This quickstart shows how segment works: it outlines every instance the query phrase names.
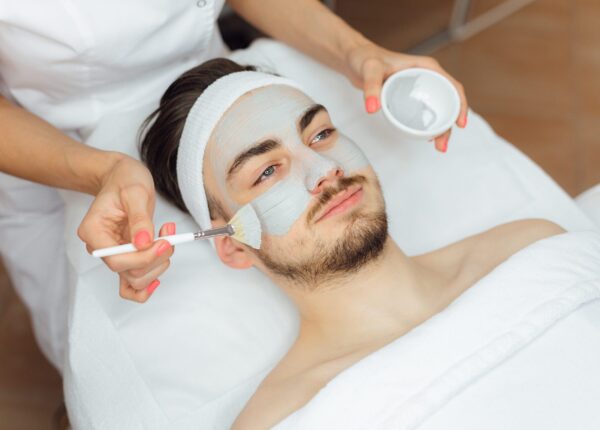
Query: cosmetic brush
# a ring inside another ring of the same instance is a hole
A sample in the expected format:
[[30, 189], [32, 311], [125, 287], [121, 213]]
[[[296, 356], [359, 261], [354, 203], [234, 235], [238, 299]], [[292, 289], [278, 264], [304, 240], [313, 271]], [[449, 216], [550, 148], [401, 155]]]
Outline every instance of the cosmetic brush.
[[[260, 249], [261, 237], [261, 229], [260, 222], [254, 210], [249, 203], [240, 209], [232, 218], [226, 226], [217, 228], [173, 235], [156, 238], [156, 240], [166, 240], [172, 245], [195, 241], [195, 240], [212, 238], [219, 236], [227, 235], [256, 249]], [[92, 256], [99, 258], [131, 252], [137, 251], [133, 243], [98, 249], [92, 252]]]

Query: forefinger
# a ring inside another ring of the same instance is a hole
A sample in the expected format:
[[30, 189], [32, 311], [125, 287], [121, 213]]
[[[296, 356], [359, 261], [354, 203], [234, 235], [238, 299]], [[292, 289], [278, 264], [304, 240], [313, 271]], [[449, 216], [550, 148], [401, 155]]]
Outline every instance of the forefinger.
[[[174, 248], [170, 243], [165, 240], [159, 241], [159, 246], [156, 253], [159, 258], [157, 259], [148, 266], [138, 269], [127, 270], [120, 273], [126, 277], [131, 278], [140, 278], [167, 261], [173, 256]], [[175, 223], [165, 223], [162, 227], [159, 233], [160, 238], [161, 237], [175, 234]]]
[[365, 108], [368, 113], [373, 113], [380, 109], [380, 94], [384, 76], [384, 72], [383, 65], [379, 59], [369, 59], [364, 62], [362, 68], [364, 97], [365, 101]]
[[457, 125], [462, 128], [466, 127], [467, 123], [468, 108], [468, 104], [465, 93], [463, 85], [451, 77], [450, 76], [451, 81], [457, 89], [459, 95], [461, 106], [459, 115], [456, 121]]
[[464, 128], [467, 124], [468, 104], [466, 96], [463, 85], [446, 72], [443, 68], [439, 67], [438, 71], [446, 77], [454, 85], [457, 90], [459, 96], [460, 102], [460, 109], [458, 117], [455, 124], [462, 128]]
[[105, 257], [103, 259], [106, 265], [113, 271], [118, 273], [130, 270], [134, 270], [154, 267], [163, 256], [158, 254], [159, 247], [164, 243], [169, 243], [163, 240], [159, 240], [154, 242], [151, 247], [145, 250], [140, 250], [124, 254]]

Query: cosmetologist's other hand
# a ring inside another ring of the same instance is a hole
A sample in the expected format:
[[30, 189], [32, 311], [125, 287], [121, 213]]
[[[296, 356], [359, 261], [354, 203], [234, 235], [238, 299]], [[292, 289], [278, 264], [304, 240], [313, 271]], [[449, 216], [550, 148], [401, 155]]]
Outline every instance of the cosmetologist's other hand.
[[[456, 124], [463, 129], [467, 123], [468, 106], [463, 86], [445, 71], [435, 59], [430, 57], [404, 54], [391, 51], [372, 43], [368, 43], [349, 49], [347, 56], [347, 76], [356, 87], [363, 89], [366, 109], [368, 113], [375, 113], [381, 108], [380, 94], [383, 83], [387, 77], [396, 72], [407, 68], [418, 67], [434, 70], [449, 79], [458, 91], [461, 102], [461, 108]], [[434, 139], [436, 149], [442, 152], [446, 152], [451, 129]]]
[[[153, 179], [147, 168], [139, 161], [127, 156], [122, 156], [103, 177], [96, 197], [78, 228], [78, 235], [86, 245], [88, 252], [101, 248], [132, 242], [139, 251], [102, 258], [106, 265], [113, 271], [119, 274], [120, 282], [119, 292], [122, 298], [144, 303], [161, 283], [157, 278], [168, 269], [174, 249], [167, 241], [161, 240], [154, 243], [154, 226], [152, 220], [155, 203], [155, 193]], [[162, 226], [160, 236], [175, 234], [175, 223], [167, 223]]]

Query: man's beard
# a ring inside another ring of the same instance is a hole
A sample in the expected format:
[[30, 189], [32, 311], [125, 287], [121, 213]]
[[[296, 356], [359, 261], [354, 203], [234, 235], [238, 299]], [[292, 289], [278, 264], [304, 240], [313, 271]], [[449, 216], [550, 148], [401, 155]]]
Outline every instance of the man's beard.
[[[267, 268], [275, 274], [288, 279], [308, 289], [313, 289], [322, 284], [351, 275], [357, 272], [368, 263], [376, 260], [382, 253], [388, 234], [388, 224], [383, 199], [381, 207], [376, 212], [366, 214], [361, 211], [350, 214], [346, 220], [348, 224], [342, 236], [332, 245], [322, 240], [317, 240], [313, 243], [314, 251], [311, 256], [300, 261], [298, 260], [281, 258], [280, 255], [293, 255], [293, 249], [288, 249], [283, 252], [266, 252], [261, 249], [255, 252]], [[307, 219], [308, 224], [313, 219], [315, 214], [323, 207], [339, 192], [355, 184], [365, 183], [367, 179], [361, 174], [353, 177], [340, 179], [336, 187], [327, 189], [323, 191], [316, 206], [310, 210]], [[296, 245], [303, 246], [302, 242]]]

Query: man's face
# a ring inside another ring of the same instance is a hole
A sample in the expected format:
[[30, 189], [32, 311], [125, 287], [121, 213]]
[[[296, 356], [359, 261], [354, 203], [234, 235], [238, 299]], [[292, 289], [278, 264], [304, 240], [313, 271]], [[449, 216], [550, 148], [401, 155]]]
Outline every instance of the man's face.
[[245, 204], [251, 203], [259, 217], [263, 231], [263, 240], [256, 264], [278, 275], [313, 284], [324, 276], [336, 276], [341, 272], [351, 272], [380, 254], [387, 235], [387, 224], [383, 199], [376, 176], [362, 152], [355, 144], [336, 130], [325, 108], [316, 104], [302, 92], [287, 86], [273, 85], [249, 92], [237, 100], [218, 123], [207, 146], [204, 159], [204, 176], [207, 192], [214, 196], [231, 216]]

